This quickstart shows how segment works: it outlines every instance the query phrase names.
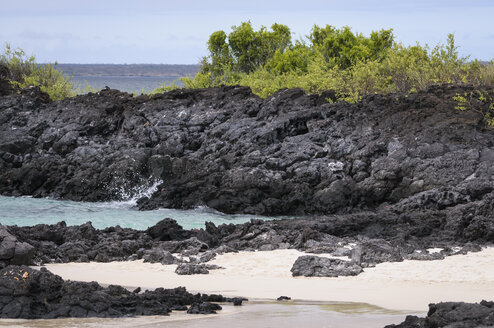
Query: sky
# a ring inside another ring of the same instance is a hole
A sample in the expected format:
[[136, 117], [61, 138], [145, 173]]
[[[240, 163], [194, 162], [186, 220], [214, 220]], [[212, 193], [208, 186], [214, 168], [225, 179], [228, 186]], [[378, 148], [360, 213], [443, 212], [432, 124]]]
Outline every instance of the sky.
[[82, 63], [116, 63], [197, 64], [207, 53], [206, 43], [210, 34], [218, 30], [230, 31], [231, 27], [245, 21], [250, 21], [256, 29], [262, 26], [270, 27], [274, 22], [290, 26], [293, 40], [307, 36], [314, 24], [321, 26], [328, 24], [338, 27], [350, 26], [353, 31], [367, 35], [374, 30], [393, 28], [395, 39], [406, 45], [412, 45], [416, 43], [434, 45], [445, 42], [448, 33], [454, 33], [460, 53], [481, 60], [494, 60], [494, 0], [427, 0], [389, 1], [343, 0], [285, 0], [281, 1], [255, 0], [244, 1], [224, 0], [201, 1], [183, 0], [162, 1], [154, 0], [44, 0], [0, 0], [0, 50], [8, 42], [11, 46], [25, 50], [29, 54], [35, 54], [37, 62]]

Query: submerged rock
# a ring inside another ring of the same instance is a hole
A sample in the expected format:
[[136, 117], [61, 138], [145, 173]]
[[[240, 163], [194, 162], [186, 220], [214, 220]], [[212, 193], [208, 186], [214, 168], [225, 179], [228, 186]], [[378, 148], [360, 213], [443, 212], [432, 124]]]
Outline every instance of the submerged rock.
[[292, 266], [291, 271], [293, 276], [324, 277], [353, 276], [360, 274], [363, 270], [362, 267], [349, 261], [309, 255], [305, 255], [298, 258]]

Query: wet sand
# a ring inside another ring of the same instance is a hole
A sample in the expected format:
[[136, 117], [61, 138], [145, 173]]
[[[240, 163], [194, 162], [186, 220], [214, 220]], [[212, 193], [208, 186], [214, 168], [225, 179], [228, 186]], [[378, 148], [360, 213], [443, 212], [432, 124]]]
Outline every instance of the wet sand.
[[254, 327], [258, 328], [277, 327], [292, 328], [307, 327], [362, 328], [364, 322], [366, 328], [382, 327], [388, 324], [401, 322], [405, 319], [406, 313], [386, 310], [364, 304], [353, 303], [349, 304], [339, 303], [297, 302], [276, 303], [272, 302], [255, 302], [251, 301], [240, 307], [234, 307], [230, 304], [222, 304], [223, 308], [217, 315], [191, 315], [180, 312], [173, 312], [169, 317], [155, 316], [131, 318], [103, 319], [96, 318], [82, 319], [73, 318], [67, 319], [41, 320], [0, 320], [0, 327], [45, 328], [54, 328], [69, 327], [73, 328], [126, 327], [153, 328], [157, 327], [178, 328], [211, 328], [224, 327], [233, 328]]
[[274, 300], [281, 295], [286, 295], [298, 300], [330, 302], [346, 302], [365, 303], [392, 310], [411, 311], [427, 311], [429, 302], [454, 301], [478, 302], [484, 299], [491, 300], [494, 293], [494, 248], [487, 248], [480, 252], [448, 257], [444, 260], [430, 261], [408, 261], [380, 264], [373, 268], [368, 268], [361, 274], [355, 277], [322, 278], [316, 277], [291, 277], [290, 269], [297, 257], [306, 254], [293, 250], [278, 250], [272, 251], [231, 253], [219, 256], [209, 263], [220, 265], [226, 269], [211, 271], [209, 275], [180, 276], [174, 273], [176, 266], [145, 263], [141, 261], [102, 263], [84, 263], [50, 264], [45, 267], [65, 279], [85, 281], [97, 281], [103, 284], [116, 284], [132, 287], [154, 288], [158, 287], [171, 288], [184, 285], [189, 291], [209, 293], [220, 293], [226, 296], [243, 296], [252, 299]]

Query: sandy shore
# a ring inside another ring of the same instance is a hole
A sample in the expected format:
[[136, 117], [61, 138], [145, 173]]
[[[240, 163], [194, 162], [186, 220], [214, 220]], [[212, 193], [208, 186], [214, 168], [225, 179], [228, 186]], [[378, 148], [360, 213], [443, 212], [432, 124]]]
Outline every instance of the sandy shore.
[[127, 286], [138, 286], [148, 288], [185, 286], [188, 290], [209, 293], [220, 293], [226, 296], [242, 296], [254, 299], [274, 299], [284, 294], [298, 300], [368, 303], [388, 309], [397, 310], [426, 311], [429, 303], [444, 301], [457, 301], [478, 302], [484, 299], [492, 300], [494, 296], [494, 248], [487, 248], [480, 252], [448, 257], [444, 260], [432, 261], [409, 261], [381, 264], [373, 268], [369, 268], [356, 277], [323, 278], [291, 277], [290, 269], [297, 257], [306, 254], [295, 250], [278, 250], [272, 251], [231, 253], [219, 256], [209, 263], [220, 265], [226, 269], [213, 271], [208, 275], [181, 276], [174, 273], [176, 266], [145, 263], [141, 261], [126, 262], [49, 264], [46, 268], [66, 279], [85, 281], [97, 281], [103, 284], [117, 284]]

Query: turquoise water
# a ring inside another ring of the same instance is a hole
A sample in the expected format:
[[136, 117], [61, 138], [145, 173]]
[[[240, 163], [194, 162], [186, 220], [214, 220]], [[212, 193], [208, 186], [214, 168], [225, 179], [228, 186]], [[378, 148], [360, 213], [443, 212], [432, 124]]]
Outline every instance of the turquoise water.
[[0, 223], [7, 225], [30, 226], [41, 223], [53, 224], [63, 220], [69, 225], [79, 225], [91, 221], [94, 227], [100, 229], [111, 226], [119, 225], [123, 227], [138, 229], [145, 229], [168, 217], [174, 219], [186, 229], [203, 228], [206, 221], [212, 221], [217, 225], [225, 223], [243, 223], [248, 221], [252, 218], [269, 219], [274, 219], [252, 215], [227, 215], [205, 207], [201, 207], [193, 210], [160, 209], [147, 211], [137, 211], [134, 200], [118, 202], [104, 202], [98, 203], [67, 201], [48, 199], [42, 199], [26, 197], [8, 197], [0, 196]]

